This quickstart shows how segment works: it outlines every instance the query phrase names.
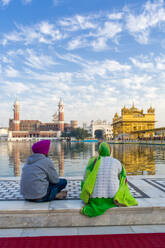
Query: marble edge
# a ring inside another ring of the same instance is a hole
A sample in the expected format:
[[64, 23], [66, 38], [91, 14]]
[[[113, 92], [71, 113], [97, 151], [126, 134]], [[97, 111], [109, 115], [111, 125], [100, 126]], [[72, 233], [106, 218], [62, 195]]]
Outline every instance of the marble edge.
[[[136, 176], [131, 175], [127, 175], [127, 178], [133, 180], [140, 179], [153, 178], [157, 179], [158, 178], [164, 178], [165, 180], [165, 175], [134, 175]], [[15, 180], [20, 181], [20, 176], [18, 177], [0, 177], [0, 181], [4, 181], [7, 180], [5, 181]], [[74, 181], [78, 180], [82, 180], [84, 178], [80, 176], [78, 177], [69, 177], [65, 176], [67, 177], [58, 177], [61, 178], [67, 178], [65, 179]]]
[[[20, 175], [19, 177], [0, 177], [0, 181], [8, 181], [13, 180], [20, 181], [20, 177], [21, 179]], [[73, 180], [77, 181], [75, 180], [81, 180], [84, 178], [82, 177], [58, 177], [61, 178], [66, 178], [64, 179], [75, 181]]]
[[[60, 208], [52, 209], [54, 208], [42, 209], [16, 209], [10, 210], [12, 209], [6, 210], [7, 209], [1, 210], [0, 211], [0, 215], [3, 214], [24, 214], [47, 214], [66, 213], [76, 213], [80, 212], [81, 207], [73, 208], [69, 208]], [[137, 206], [133, 207], [121, 207], [113, 208], [108, 210], [107, 213], [112, 214], [117, 213], [115, 214], [124, 213], [131, 213], [136, 214], [143, 212], [145, 213], [152, 212], [155, 210], [162, 210], [164, 213], [165, 207], [165, 206], [154, 206], [148, 207], [150, 206], [144, 207], [140, 207]]]

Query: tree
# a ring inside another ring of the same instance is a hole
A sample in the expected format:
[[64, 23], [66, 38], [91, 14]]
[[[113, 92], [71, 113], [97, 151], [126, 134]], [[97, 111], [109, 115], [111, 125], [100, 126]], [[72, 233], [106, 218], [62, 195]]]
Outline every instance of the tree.
[[84, 139], [88, 137], [92, 137], [91, 136], [90, 132], [89, 134], [88, 131], [82, 128], [75, 128], [77, 129], [73, 129], [70, 134], [70, 137], [75, 137], [77, 139]]
[[63, 131], [61, 135], [61, 137], [65, 137], [66, 138], [70, 137], [70, 132]]

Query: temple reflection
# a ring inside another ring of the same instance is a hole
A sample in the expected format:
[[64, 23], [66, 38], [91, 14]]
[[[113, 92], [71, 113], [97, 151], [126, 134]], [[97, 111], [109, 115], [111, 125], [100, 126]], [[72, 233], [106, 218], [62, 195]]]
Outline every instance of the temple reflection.
[[152, 146], [131, 145], [129, 145], [131, 144], [125, 145], [115, 145], [113, 148], [113, 157], [119, 159], [124, 166], [126, 170], [127, 174], [136, 175], [141, 175], [145, 174], [154, 175], [155, 173], [155, 148]]

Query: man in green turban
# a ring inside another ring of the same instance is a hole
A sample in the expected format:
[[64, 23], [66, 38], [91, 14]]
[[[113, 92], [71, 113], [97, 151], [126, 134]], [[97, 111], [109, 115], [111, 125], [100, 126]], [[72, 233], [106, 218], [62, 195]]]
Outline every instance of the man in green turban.
[[138, 204], [132, 195], [129, 189], [126, 177], [126, 173], [124, 168], [118, 160], [110, 157], [110, 147], [106, 142], [102, 142], [99, 147], [99, 156], [92, 157], [89, 161], [85, 172], [85, 176], [81, 186], [82, 190], [80, 197], [86, 205], [81, 209], [81, 213], [87, 216], [91, 217], [98, 216], [104, 213], [107, 209], [118, 206], [130, 206]]

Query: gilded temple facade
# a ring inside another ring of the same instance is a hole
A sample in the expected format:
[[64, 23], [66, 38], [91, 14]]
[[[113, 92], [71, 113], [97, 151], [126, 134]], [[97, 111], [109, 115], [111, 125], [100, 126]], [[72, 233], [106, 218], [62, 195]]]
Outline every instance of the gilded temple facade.
[[137, 109], [133, 104], [131, 108], [127, 108], [124, 106], [121, 110], [121, 116], [118, 115], [118, 113], [115, 114], [113, 120], [112, 124], [113, 128], [113, 136], [114, 138], [123, 139], [129, 139], [148, 138], [152, 138], [154, 134], [153, 132], [148, 132], [142, 133], [136, 131], [138, 131], [154, 129], [155, 127], [155, 109], [151, 107], [148, 109], [146, 114], [145, 115], [143, 109], [141, 110]]

